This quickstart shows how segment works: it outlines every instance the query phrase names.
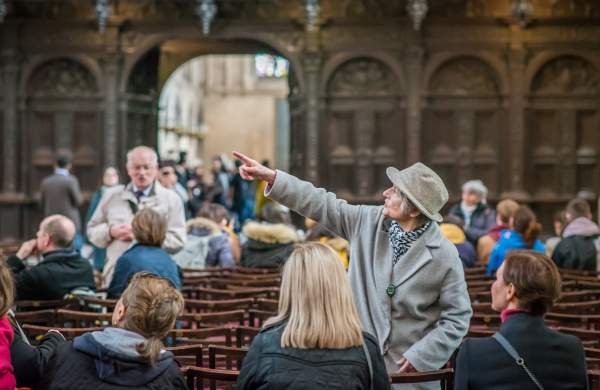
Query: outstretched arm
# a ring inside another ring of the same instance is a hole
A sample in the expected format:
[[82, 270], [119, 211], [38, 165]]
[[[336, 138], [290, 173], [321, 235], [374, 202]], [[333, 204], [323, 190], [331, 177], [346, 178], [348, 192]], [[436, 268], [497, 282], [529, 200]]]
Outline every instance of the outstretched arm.
[[[275, 171], [238, 152], [234, 152], [234, 156], [240, 159], [244, 163], [240, 168], [240, 175], [247, 180], [259, 179], [272, 183], [267, 189], [267, 196], [306, 217], [313, 219], [338, 235], [349, 240], [358, 230], [364, 218], [369, 214], [369, 210], [374, 211], [378, 207], [350, 205], [345, 201], [337, 198], [336, 195], [321, 188], [317, 188], [310, 183], [299, 179], [282, 171]], [[371, 222], [374, 223], [374, 217]]]

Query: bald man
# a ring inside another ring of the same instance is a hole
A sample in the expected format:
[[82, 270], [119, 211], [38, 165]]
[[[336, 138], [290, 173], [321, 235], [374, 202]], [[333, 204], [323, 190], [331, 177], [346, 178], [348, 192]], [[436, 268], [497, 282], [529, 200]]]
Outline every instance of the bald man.
[[[76, 232], [75, 224], [67, 217], [60, 215], [51, 215], [41, 222], [36, 238], [23, 243], [16, 254], [7, 258], [7, 263], [12, 269], [15, 279], [17, 299], [22, 300], [51, 300], [62, 299], [65, 295], [78, 288], [88, 288], [95, 291], [95, 286], [92, 267], [89, 262], [81, 258], [79, 252], [73, 249], [72, 245]], [[41, 255], [41, 262], [28, 270], [22, 260], [32, 255]]]
[[182, 202], [175, 192], [165, 188], [156, 180], [158, 171], [158, 157], [154, 150], [145, 146], [138, 146], [127, 153], [127, 172], [131, 180], [129, 184], [116, 186], [106, 191], [87, 226], [88, 239], [96, 246], [102, 248], [107, 248], [107, 256], [103, 271], [102, 287], [108, 287], [112, 279], [117, 259], [132, 245], [133, 237], [131, 223], [138, 210], [149, 207], [161, 214], [167, 221], [167, 234], [162, 246], [167, 252], [175, 253], [183, 247], [186, 237], [185, 215]]

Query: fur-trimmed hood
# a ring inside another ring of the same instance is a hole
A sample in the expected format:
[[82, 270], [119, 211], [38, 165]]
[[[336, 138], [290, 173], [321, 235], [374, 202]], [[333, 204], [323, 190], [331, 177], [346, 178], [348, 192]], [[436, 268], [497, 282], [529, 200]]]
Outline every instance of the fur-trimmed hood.
[[283, 224], [279, 224], [261, 223], [252, 221], [245, 224], [242, 232], [250, 239], [270, 244], [285, 244], [298, 242], [302, 240], [293, 227]]
[[[188, 234], [201, 235], [211, 235], [220, 234], [221, 230], [218, 224], [211, 220], [202, 217], [198, 217], [190, 220], [187, 222], [186, 226]], [[205, 231], [201, 234], [196, 234], [203, 231]]]

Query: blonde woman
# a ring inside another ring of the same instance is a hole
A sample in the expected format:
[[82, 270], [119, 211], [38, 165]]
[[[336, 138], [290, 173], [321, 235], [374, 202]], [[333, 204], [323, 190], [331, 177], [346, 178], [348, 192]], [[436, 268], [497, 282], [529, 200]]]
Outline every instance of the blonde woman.
[[238, 390], [264, 388], [281, 389], [389, 389], [388, 375], [375, 337], [361, 331], [361, 325], [344, 269], [336, 253], [326, 245], [319, 243], [298, 244], [283, 268], [278, 314], [268, 320], [260, 334], [254, 339], [244, 363], [238, 379]]
[[112, 318], [112, 326], [100, 331], [85, 334], [59, 346], [36, 389], [47, 390], [87, 389], [108, 390], [127, 388], [144, 389], [187, 389], [186, 384], [172, 353], [165, 351], [161, 341], [173, 327], [177, 317], [183, 309], [183, 297], [168, 280], [153, 274], [139, 272], [134, 276], [115, 307]]

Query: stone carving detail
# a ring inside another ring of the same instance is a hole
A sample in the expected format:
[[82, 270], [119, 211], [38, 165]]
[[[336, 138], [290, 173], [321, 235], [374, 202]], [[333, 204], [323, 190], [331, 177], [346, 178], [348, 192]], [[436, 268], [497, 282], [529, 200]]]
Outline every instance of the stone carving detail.
[[401, 93], [400, 87], [397, 79], [390, 69], [384, 64], [377, 60], [366, 58], [363, 58], [350, 61], [344, 64], [334, 73], [329, 84], [328, 89], [330, 95], [353, 96], [380, 95], [393, 95]]
[[82, 65], [74, 61], [67, 59], [56, 59], [48, 62], [39, 67], [30, 78], [28, 85], [29, 94], [33, 96], [88, 96], [97, 93], [97, 86], [94, 76]]
[[494, 72], [490, 66], [478, 59], [466, 57], [449, 61], [436, 71], [431, 80], [429, 89], [432, 94], [439, 95], [494, 95], [498, 94], [498, 89]]
[[600, 16], [600, 8], [596, 0], [553, 0], [551, 12], [553, 17], [596, 17]]
[[590, 63], [580, 58], [571, 56], [568, 56], [555, 59], [546, 64], [539, 70], [532, 83], [532, 92], [539, 94], [600, 94], [600, 78], [597, 69]]

